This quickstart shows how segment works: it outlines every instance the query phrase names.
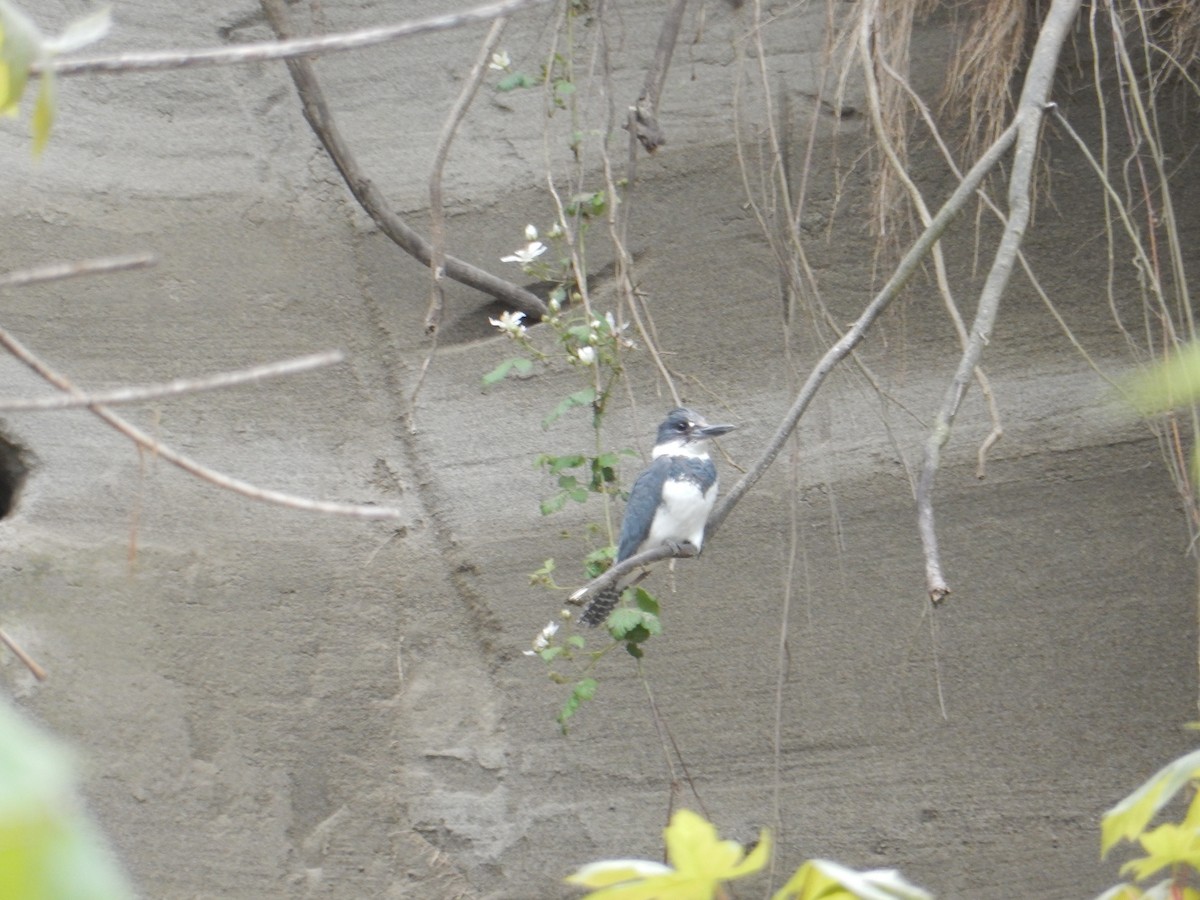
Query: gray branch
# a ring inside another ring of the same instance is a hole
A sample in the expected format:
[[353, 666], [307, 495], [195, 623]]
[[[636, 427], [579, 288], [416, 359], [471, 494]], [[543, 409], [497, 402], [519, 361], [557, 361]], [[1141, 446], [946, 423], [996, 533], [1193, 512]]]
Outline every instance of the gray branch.
[[[119, 73], [248, 63], [290, 59], [360, 49], [390, 42], [410, 36], [446, 30], [511, 15], [522, 10], [545, 4], [550, 0], [505, 0], [463, 11], [345, 33], [189, 51], [159, 51], [73, 59], [69, 57], [51, 59], [49, 67], [59, 76], [104, 73]], [[45, 70], [42, 64], [36, 63], [30, 67], [30, 74], [39, 75]]]
[[925, 444], [924, 457], [917, 488], [918, 525], [925, 557], [927, 588], [933, 603], [941, 602], [950, 592], [941, 567], [932, 506], [932, 490], [939, 464], [941, 449], [949, 439], [953, 424], [984, 348], [989, 341], [1002, 295], [1008, 283], [1030, 216], [1033, 173], [1042, 121], [1062, 46], [1078, 14], [1081, 0], [1053, 0], [1036, 43], [1010, 130], [1016, 128], [1016, 144], [1008, 190], [1009, 213], [992, 265], [980, 294], [977, 312], [958, 366]]
[[[287, 65], [301, 100], [304, 116], [322, 143], [356, 200], [387, 236], [406, 252], [428, 267], [433, 260], [433, 249], [430, 243], [392, 211], [385, 196], [361, 170], [351, 149], [337, 128], [311, 63], [305, 58], [287, 58]], [[543, 301], [533, 293], [452, 256], [445, 256], [445, 272], [448, 277], [491, 296], [538, 320], [548, 311]], [[276, 32], [285, 36], [289, 30], [288, 17], [283, 0], [261, 0], [262, 7]], [[490, 18], [503, 15], [503, 10]]]
[[[710, 542], [734, 507], [773, 463], [826, 377], [864, 338], [875, 320], [899, 294], [904, 285], [917, 270], [921, 262], [1009, 148], [1016, 136], [1017, 128], [1015, 122], [1002, 132], [968, 172], [899, 263], [888, 281], [842, 338], [829, 349], [813, 369], [786, 415], [757, 461], [720, 502], [710, 517], [705, 530], [705, 542]], [[679, 553], [669, 546], [663, 545], [643, 552], [614, 566], [573, 593], [570, 600], [577, 602], [616, 582], [620, 577], [642, 565], [677, 556], [691, 556], [686, 544]]]

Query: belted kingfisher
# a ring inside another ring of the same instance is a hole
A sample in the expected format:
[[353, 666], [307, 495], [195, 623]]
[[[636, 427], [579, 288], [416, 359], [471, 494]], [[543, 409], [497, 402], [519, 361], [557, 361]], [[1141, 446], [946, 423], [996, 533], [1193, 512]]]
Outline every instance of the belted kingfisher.
[[[616, 562], [621, 562], [644, 550], [663, 544], [677, 546], [688, 542], [699, 552], [702, 545], [706, 522], [717, 497], [718, 475], [707, 449], [708, 440], [727, 433], [737, 427], [732, 425], [709, 425], [698, 413], [686, 408], [677, 408], [670, 411], [659, 427], [650, 465], [638, 475], [631, 488], [620, 532]], [[620, 591], [614, 587], [603, 591], [585, 607], [580, 617], [580, 623], [593, 626], [605, 620], [618, 601]]]

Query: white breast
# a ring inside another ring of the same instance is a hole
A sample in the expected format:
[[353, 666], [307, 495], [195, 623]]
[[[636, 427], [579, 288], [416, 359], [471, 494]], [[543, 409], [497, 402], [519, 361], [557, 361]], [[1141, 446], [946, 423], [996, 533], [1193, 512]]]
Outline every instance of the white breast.
[[698, 485], [691, 481], [667, 481], [663, 487], [662, 501], [656, 512], [644, 547], [653, 547], [669, 541], [678, 542], [688, 541], [699, 549], [702, 544], [706, 521], [715, 503], [718, 485], [715, 481], [706, 492], [702, 493]]

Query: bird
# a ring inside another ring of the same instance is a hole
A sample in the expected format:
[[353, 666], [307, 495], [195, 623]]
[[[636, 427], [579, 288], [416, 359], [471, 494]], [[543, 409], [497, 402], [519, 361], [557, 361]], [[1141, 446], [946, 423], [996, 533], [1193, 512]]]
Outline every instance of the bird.
[[[690, 544], [698, 554], [702, 546], [707, 519], [717, 499], [718, 473], [708, 451], [708, 441], [731, 431], [737, 426], [725, 424], [711, 424], [691, 409], [680, 407], [671, 410], [658, 428], [651, 464], [637, 476], [630, 491], [619, 536], [615, 561], [619, 563], [645, 550], [664, 544], [671, 546], [678, 552], [684, 544]], [[604, 621], [618, 602], [620, 591], [615, 586], [600, 592], [585, 608], [579, 617], [582, 624], [594, 626]]]

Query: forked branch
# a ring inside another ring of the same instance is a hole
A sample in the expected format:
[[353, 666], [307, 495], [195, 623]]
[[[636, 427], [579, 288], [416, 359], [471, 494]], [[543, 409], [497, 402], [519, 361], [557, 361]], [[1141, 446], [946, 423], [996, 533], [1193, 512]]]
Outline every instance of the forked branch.
[[[952, 221], [964, 207], [989, 173], [1009, 149], [1017, 133], [1016, 122], [1007, 127], [969, 171], [900, 261], [889, 280], [840, 339], [827, 351], [811, 372], [786, 415], [756, 462], [719, 503], [710, 517], [706, 529], [706, 543], [711, 541], [728, 515], [773, 463], [829, 373], [862, 342], [874, 322], [896, 297]], [[639, 566], [675, 556], [691, 556], [691, 552], [677, 552], [671, 547], [664, 545], [646, 551], [613, 567], [572, 594], [572, 601], [589, 597]]]
[[1081, 0], [1053, 0], [1034, 48], [1010, 131], [1016, 128], [1016, 144], [1008, 190], [1008, 216], [992, 264], [981, 292], [975, 319], [955, 373], [925, 444], [923, 463], [917, 486], [918, 525], [925, 558], [927, 589], [933, 603], [941, 602], [950, 592], [942, 570], [933, 516], [932, 491], [942, 448], [949, 439], [953, 424], [984, 348], [990, 339], [1001, 297], [1008, 283], [1030, 217], [1033, 174], [1042, 122], [1062, 46], [1079, 11]]

